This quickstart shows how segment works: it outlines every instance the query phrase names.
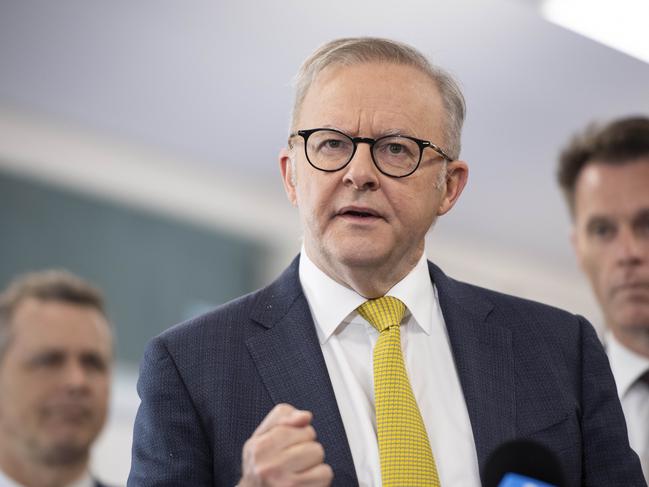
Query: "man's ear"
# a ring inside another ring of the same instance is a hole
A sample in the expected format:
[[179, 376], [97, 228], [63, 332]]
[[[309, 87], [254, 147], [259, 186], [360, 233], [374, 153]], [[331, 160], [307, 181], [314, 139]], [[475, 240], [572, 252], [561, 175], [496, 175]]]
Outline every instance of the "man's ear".
[[437, 212], [438, 215], [442, 215], [448, 212], [455, 204], [467, 183], [469, 170], [467, 165], [464, 161], [457, 160], [448, 163], [446, 172], [445, 193]]
[[289, 200], [293, 206], [297, 206], [296, 182], [297, 178], [295, 171], [295, 165], [291, 159], [290, 149], [282, 148], [278, 157], [282, 179], [285, 191]]

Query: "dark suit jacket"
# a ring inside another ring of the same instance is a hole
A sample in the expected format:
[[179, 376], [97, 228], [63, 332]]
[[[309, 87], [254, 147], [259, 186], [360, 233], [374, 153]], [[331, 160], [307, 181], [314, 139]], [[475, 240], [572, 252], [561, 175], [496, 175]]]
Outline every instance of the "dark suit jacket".
[[[142, 362], [138, 388], [142, 401], [135, 424], [132, 468], [127, 486], [235, 486], [240, 479], [242, 446], [273, 406], [283, 402], [314, 412], [313, 424], [335, 476], [334, 486], [357, 486], [352, 456], [309, 308], [300, 286], [297, 258], [278, 280], [266, 288], [224, 305], [216, 310], [168, 330], [149, 343]], [[555, 308], [486, 290], [451, 279], [429, 262], [431, 277], [436, 285], [472, 427], [481, 470], [490, 452], [504, 441], [515, 438], [531, 438], [548, 446], [559, 455], [570, 486], [645, 486], [638, 460], [628, 445], [626, 428], [607, 359], [591, 325], [583, 319]]]

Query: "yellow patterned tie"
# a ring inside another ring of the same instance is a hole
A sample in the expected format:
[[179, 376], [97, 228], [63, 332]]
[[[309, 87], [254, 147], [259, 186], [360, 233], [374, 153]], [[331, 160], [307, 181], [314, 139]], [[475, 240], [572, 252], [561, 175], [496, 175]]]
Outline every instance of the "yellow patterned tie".
[[387, 296], [367, 301], [357, 309], [360, 315], [376, 328], [380, 334], [373, 353], [375, 403], [382, 482], [383, 487], [397, 487], [440, 486], [437, 470], [424, 424], [409, 382], [401, 350], [400, 333], [400, 323], [405, 312], [405, 304], [393, 297]]

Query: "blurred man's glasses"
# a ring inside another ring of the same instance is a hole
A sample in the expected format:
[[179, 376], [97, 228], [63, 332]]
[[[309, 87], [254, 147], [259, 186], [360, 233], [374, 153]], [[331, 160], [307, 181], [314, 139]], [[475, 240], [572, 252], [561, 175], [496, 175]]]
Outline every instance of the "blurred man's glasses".
[[387, 135], [377, 139], [358, 137], [351, 137], [338, 130], [326, 128], [317, 128], [306, 130], [299, 130], [295, 133], [291, 133], [289, 137], [300, 136], [304, 139], [305, 154], [308, 161], [314, 168], [327, 172], [333, 172], [343, 169], [353, 159], [359, 143], [369, 144], [373, 161], [378, 170], [385, 175], [396, 178], [400, 178], [408, 176], [415, 172], [421, 161], [424, 149], [430, 148], [445, 160], [449, 162], [453, 160], [439, 147], [431, 142], [404, 135]]

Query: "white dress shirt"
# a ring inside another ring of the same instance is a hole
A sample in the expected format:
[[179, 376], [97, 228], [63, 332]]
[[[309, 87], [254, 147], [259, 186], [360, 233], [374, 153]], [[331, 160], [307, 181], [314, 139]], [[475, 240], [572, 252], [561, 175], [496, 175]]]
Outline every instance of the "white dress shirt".
[[607, 352], [627, 424], [630, 445], [640, 458], [645, 478], [649, 481], [649, 385], [639, 382], [639, 377], [649, 370], [649, 358], [639, 355], [625, 347], [617, 341], [612, 333], [608, 333], [606, 338]]
[[[480, 486], [478, 461], [468, 411], [453, 359], [446, 327], [424, 255], [410, 273], [385, 294], [399, 299], [408, 307], [401, 326], [401, 343], [409, 378], [427, 430], [442, 486], [447, 487], [459, 486], [464, 487]], [[311, 261], [303, 248], [299, 268], [300, 281], [310, 308], [351, 450], [360, 487], [381, 487], [381, 479], [374, 403], [372, 353], [379, 333], [355, 311], [367, 299], [330, 278]]]
[[[81, 478], [74, 482], [68, 485], [67, 487], [94, 487], [94, 482], [89, 472], [85, 472]], [[22, 485], [11, 479], [0, 469], [0, 487], [23, 487]]]

